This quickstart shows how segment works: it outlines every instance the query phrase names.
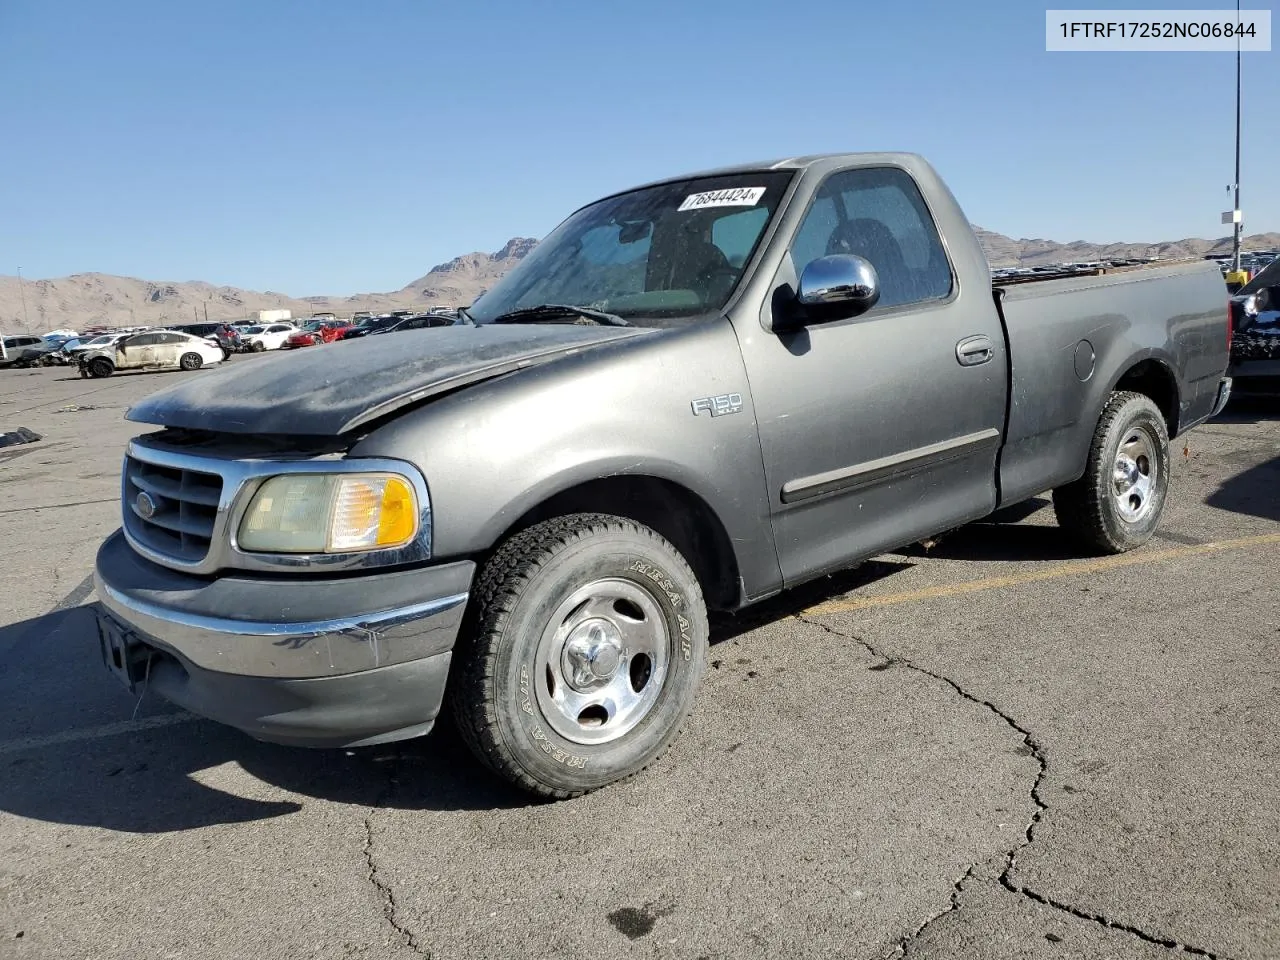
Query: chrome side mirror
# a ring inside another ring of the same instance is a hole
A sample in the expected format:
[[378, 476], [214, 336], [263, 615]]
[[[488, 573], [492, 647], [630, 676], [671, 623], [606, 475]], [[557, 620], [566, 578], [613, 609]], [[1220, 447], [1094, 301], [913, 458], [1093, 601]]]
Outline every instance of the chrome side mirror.
[[830, 255], [810, 261], [804, 268], [799, 281], [798, 301], [811, 322], [850, 318], [861, 314], [872, 308], [878, 300], [880, 291], [876, 270], [868, 260], [856, 255]]

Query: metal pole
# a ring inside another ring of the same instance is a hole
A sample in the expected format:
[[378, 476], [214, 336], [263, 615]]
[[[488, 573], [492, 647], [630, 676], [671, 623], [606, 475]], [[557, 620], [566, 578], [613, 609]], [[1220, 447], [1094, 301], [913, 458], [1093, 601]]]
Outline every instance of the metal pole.
[[31, 334], [31, 329], [25, 296], [25, 292], [24, 283], [21, 272], [21, 268], [19, 265], [17, 272], [23, 309], [24, 323], [27, 333]]
[[[1233, 271], [1239, 271], [1241, 267], [1241, 254], [1242, 216], [1240, 212], [1240, 194], [1241, 134], [1241, 44], [1239, 30], [1237, 29], [1236, 98], [1235, 166], [1234, 223], [1233, 255], [1232, 266]], [[1237, 27], [1240, 20], [1240, 0], [1237, 0]]]

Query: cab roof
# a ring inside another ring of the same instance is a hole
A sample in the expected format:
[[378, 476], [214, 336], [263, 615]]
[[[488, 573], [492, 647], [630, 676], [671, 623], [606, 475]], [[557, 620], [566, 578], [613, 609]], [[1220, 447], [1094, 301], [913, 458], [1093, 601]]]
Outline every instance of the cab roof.
[[817, 167], [826, 168], [837, 168], [850, 165], [867, 165], [879, 163], [908, 166], [924, 162], [920, 155], [908, 152], [846, 152], [805, 155], [732, 165], [669, 176], [618, 190], [590, 202], [595, 202], [625, 193], [680, 181], [713, 177], [755, 173], [777, 170], [804, 170]]

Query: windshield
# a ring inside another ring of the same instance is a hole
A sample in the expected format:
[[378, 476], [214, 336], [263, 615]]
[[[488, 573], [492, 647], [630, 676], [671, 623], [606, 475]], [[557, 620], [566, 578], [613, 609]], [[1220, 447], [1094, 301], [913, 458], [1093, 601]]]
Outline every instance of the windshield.
[[630, 192], [600, 201], [575, 213], [536, 247], [519, 265], [476, 301], [467, 312], [481, 325], [508, 313], [545, 304], [570, 304], [607, 312], [643, 326], [667, 326], [718, 310], [728, 301], [793, 175], [785, 170], [684, 180]]
[[260, 326], [250, 326], [242, 328], [242, 332], [250, 335], [262, 333], [265, 329]]

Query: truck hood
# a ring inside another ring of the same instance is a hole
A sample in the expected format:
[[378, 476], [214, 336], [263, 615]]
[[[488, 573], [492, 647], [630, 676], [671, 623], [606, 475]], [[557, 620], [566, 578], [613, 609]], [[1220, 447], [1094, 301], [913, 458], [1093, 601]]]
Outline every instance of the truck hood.
[[655, 332], [644, 329], [557, 324], [458, 326], [408, 331], [310, 347], [304, 351], [252, 356], [217, 369], [188, 375], [182, 384], [152, 395], [128, 409], [127, 420], [164, 426], [235, 433], [335, 436], [435, 395], [610, 342]]

